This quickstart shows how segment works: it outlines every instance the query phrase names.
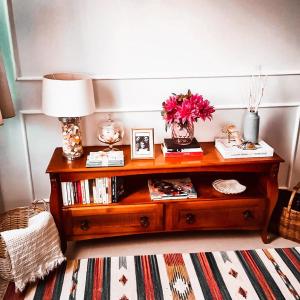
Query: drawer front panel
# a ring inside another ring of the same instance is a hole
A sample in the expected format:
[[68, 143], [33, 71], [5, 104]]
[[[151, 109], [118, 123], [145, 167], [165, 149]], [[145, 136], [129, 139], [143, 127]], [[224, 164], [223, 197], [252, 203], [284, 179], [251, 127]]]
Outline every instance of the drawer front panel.
[[154, 231], [158, 231], [163, 229], [163, 205], [131, 205], [102, 207], [71, 208], [64, 211], [65, 221], [64, 226], [64, 230], [67, 236], [94, 235], [109, 235], [133, 233], [140, 233]]
[[261, 227], [265, 213], [265, 203], [264, 199], [255, 199], [247, 200], [243, 199], [244, 200], [225, 201], [221, 201], [216, 202], [212, 201], [180, 203], [173, 203], [173, 205], [167, 205], [166, 213], [167, 219], [166, 225], [168, 230], [206, 229], [224, 229], [228, 228], [243, 229], [259, 229]]

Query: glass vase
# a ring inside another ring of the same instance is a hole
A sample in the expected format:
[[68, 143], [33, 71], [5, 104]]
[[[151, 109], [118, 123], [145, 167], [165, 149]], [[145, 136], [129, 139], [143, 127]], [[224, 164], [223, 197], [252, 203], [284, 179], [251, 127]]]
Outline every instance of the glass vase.
[[174, 122], [172, 125], [172, 138], [175, 143], [179, 145], [189, 145], [192, 141], [194, 137], [194, 124], [193, 122], [189, 122], [181, 123]]
[[61, 117], [59, 119], [61, 123], [62, 132], [63, 138], [63, 156], [67, 158], [68, 160], [72, 160], [80, 158], [83, 154], [83, 150], [81, 133], [80, 122], [80, 118], [78, 117]]

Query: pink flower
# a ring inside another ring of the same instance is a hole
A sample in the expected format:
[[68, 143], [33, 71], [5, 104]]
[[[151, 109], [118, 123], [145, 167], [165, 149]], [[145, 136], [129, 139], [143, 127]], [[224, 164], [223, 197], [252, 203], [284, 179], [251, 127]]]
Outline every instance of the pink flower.
[[164, 102], [163, 101], [163, 106], [166, 111], [168, 112], [172, 112], [172, 111], [177, 109], [177, 100], [175, 96], [171, 96], [169, 99]]
[[212, 115], [215, 111], [214, 107], [209, 104], [211, 103], [207, 100], [204, 100], [202, 95], [196, 94], [191, 94], [190, 89], [186, 95], [182, 94], [169, 97], [166, 101], [162, 103], [163, 108], [162, 115], [167, 124], [169, 125], [175, 122], [182, 124], [189, 122], [196, 122], [200, 117], [204, 121], [207, 119], [212, 120]]
[[181, 123], [185, 123], [186, 121], [193, 122], [195, 118], [194, 119], [193, 108], [193, 103], [188, 99], [184, 101], [183, 101], [181, 106], [178, 107], [178, 114], [179, 118], [178, 118]]

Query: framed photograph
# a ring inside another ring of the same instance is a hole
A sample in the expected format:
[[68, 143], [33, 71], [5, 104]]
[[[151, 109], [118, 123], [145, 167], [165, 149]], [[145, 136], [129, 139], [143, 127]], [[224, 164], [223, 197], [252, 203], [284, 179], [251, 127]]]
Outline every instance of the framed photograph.
[[154, 129], [152, 128], [148, 128], [146, 129], [132, 129], [131, 132], [131, 159], [154, 159]]

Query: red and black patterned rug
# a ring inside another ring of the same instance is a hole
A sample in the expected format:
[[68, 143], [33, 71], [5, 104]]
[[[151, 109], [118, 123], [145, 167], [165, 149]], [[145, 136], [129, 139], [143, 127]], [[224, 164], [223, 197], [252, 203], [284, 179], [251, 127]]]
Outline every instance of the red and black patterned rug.
[[99, 299], [127, 300], [140, 299], [176, 299], [180, 300], [201, 299], [300, 299], [300, 247], [295, 248], [259, 249], [254, 250], [209, 252], [182, 254], [171, 254], [117, 257], [94, 258], [75, 260], [69, 260], [45, 279], [28, 288], [24, 294], [15, 294], [12, 282], [7, 289], [3, 299], [20, 299]]

